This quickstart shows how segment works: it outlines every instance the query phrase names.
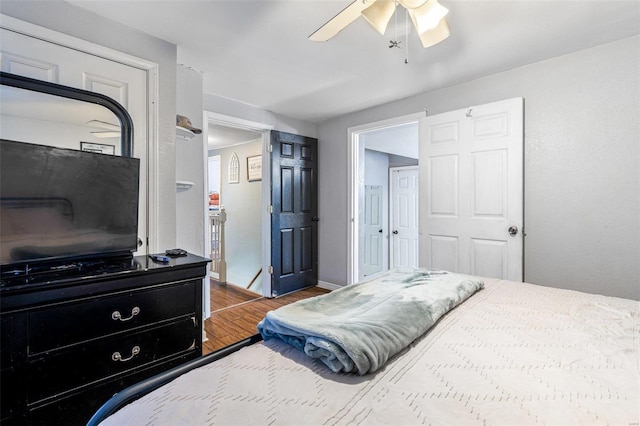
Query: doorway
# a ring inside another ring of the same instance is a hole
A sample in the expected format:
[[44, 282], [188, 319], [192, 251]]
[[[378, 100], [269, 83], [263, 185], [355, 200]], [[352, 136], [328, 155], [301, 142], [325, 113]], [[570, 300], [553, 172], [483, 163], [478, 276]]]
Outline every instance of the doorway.
[[391, 227], [390, 170], [395, 167], [418, 166], [418, 123], [423, 114], [415, 114], [349, 129], [351, 137], [349, 152], [349, 168], [350, 184], [348, 189], [350, 201], [349, 210], [350, 230], [349, 235], [348, 284], [352, 284], [388, 270], [391, 264], [390, 256], [394, 251], [394, 244], [400, 242], [394, 235]]
[[[270, 294], [271, 290], [266, 267], [269, 263], [270, 244], [268, 215], [266, 218], [265, 193], [270, 187], [270, 175], [263, 172], [269, 168], [262, 166], [268, 143], [270, 125], [240, 119], [211, 112], [204, 111], [205, 130], [205, 173], [207, 183], [204, 196], [206, 200], [205, 219], [205, 246], [212, 251], [223, 250], [227, 273], [222, 277], [216, 274], [214, 278], [253, 293], [258, 297]], [[219, 215], [222, 211], [225, 215], [223, 247], [217, 246], [220, 242], [212, 232], [213, 216]], [[210, 287], [204, 299], [209, 301]]]

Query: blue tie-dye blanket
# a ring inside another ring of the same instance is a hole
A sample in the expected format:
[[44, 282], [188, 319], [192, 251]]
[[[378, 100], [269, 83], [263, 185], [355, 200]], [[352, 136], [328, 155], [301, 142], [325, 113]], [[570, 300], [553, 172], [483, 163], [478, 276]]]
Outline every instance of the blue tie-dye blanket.
[[383, 366], [389, 359], [427, 331], [440, 317], [482, 288], [483, 282], [470, 277], [441, 271], [431, 271], [423, 269], [396, 269], [377, 279], [348, 286], [324, 295], [299, 301], [267, 313], [266, 317], [258, 324], [258, 330], [265, 340], [278, 338], [305, 352], [309, 356], [320, 359], [334, 372], [357, 373], [361, 375], [374, 372]]

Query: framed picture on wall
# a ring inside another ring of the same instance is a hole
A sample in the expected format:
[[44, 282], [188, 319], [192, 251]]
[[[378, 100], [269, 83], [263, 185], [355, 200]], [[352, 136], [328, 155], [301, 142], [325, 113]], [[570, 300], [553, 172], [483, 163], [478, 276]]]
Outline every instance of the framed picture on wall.
[[113, 145], [95, 143], [85, 142], [80, 142], [82, 152], [85, 151], [104, 154], [115, 155], [115, 146]]
[[262, 156], [260, 155], [253, 156], [247, 157], [247, 166], [248, 180], [249, 182], [254, 181], [260, 181], [262, 176]]

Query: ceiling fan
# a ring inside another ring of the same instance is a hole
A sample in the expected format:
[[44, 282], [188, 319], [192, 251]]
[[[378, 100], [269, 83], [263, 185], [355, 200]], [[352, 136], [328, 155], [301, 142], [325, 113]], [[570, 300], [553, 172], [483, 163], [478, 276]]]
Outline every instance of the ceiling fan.
[[360, 16], [363, 16], [368, 23], [381, 34], [385, 33], [388, 24], [395, 11], [398, 4], [405, 8], [412, 20], [424, 48], [430, 47], [446, 39], [450, 33], [445, 17], [448, 13], [448, 9], [439, 4], [437, 0], [356, 0], [308, 37], [313, 41], [327, 41], [336, 35]]

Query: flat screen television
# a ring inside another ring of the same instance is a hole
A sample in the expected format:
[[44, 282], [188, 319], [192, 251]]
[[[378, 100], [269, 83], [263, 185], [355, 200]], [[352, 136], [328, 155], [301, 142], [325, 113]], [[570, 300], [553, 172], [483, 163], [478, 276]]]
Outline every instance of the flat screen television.
[[137, 249], [138, 204], [140, 163], [136, 158], [123, 157], [0, 139], [0, 264], [4, 275], [10, 271], [28, 270], [39, 265], [58, 265], [82, 259], [130, 255]]

